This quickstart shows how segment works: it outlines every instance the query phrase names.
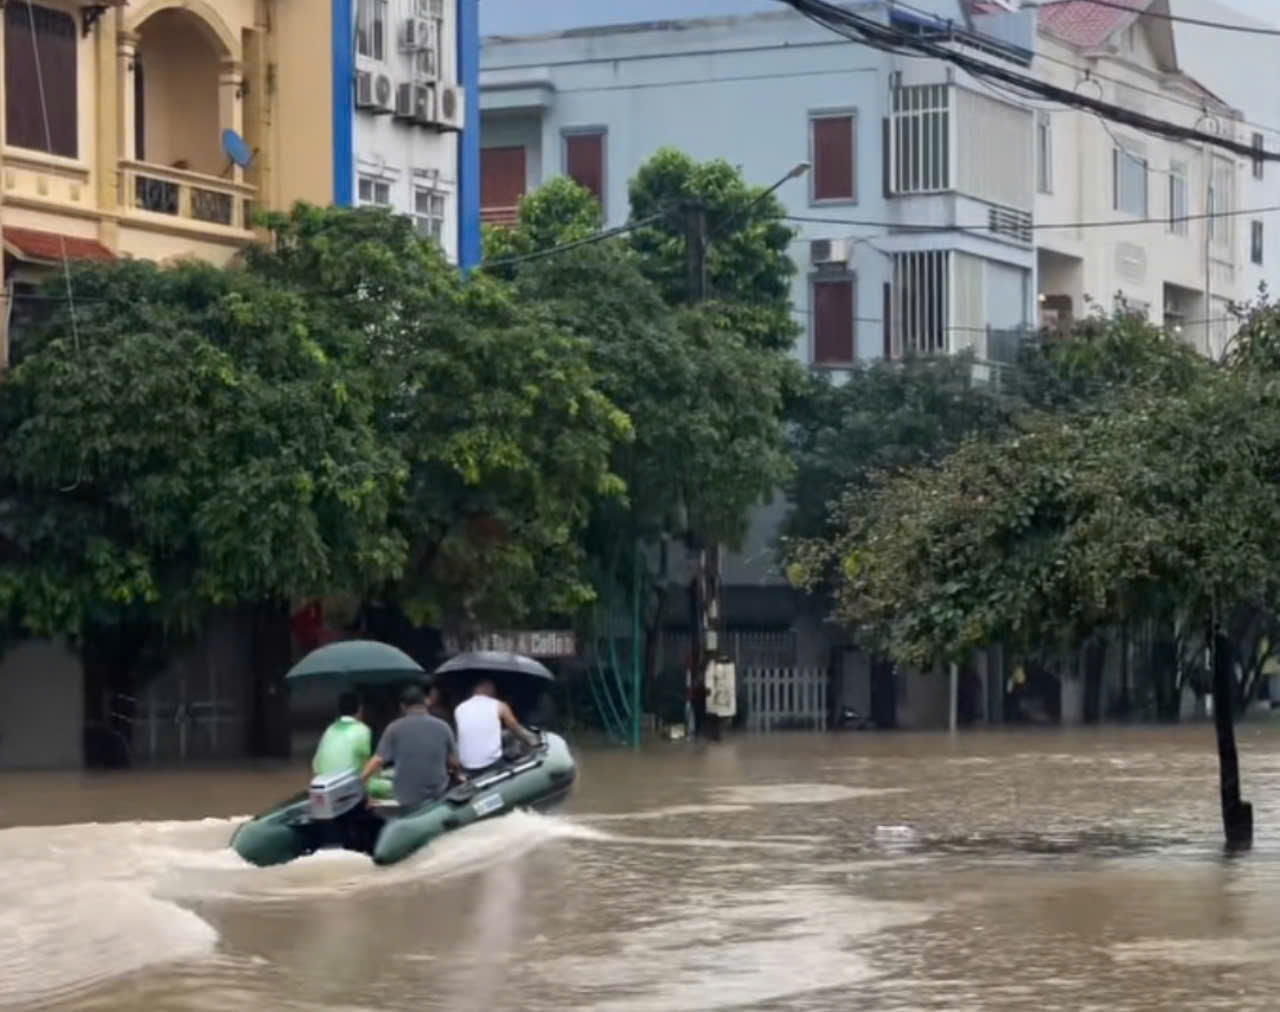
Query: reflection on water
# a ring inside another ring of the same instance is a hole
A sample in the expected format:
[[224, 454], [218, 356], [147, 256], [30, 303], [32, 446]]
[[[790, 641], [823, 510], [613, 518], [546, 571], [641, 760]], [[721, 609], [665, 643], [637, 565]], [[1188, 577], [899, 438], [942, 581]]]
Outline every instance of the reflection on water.
[[1246, 795], [1256, 805], [1257, 850], [1241, 860], [1221, 858], [1212, 734], [1206, 730], [940, 736], [800, 735], [584, 754], [580, 784], [565, 811], [553, 817], [519, 813], [444, 837], [402, 865], [380, 870], [358, 855], [325, 853], [275, 869], [249, 869], [225, 846], [237, 818], [297, 789], [302, 769], [90, 776], [0, 775], [0, 848], [0, 1005], [77, 1009], [583, 1009], [634, 1012], [727, 1009], [1027, 1009], [1048, 1010], [1273, 1009], [1280, 984], [1280, 735], [1252, 725], [1241, 733]]

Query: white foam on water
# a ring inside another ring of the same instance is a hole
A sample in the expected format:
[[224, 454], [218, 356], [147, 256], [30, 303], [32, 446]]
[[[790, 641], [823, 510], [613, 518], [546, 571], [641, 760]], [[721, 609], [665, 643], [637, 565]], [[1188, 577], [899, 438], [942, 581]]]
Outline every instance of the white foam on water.
[[1131, 943], [1117, 944], [1111, 947], [1109, 954], [1114, 961], [1123, 963], [1163, 962], [1185, 967], [1190, 966], [1207, 968], [1241, 966], [1273, 963], [1275, 958], [1275, 939], [1261, 938], [1218, 938], [1214, 939], [1152, 939]]
[[406, 886], [417, 881], [437, 882], [514, 858], [552, 840], [603, 839], [602, 832], [557, 817], [519, 811], [441, 837], [411, 858], [389, 868], [376, 868], [365, 855], [329, 850], [276, 868], [258, 869], [247, 864], [227, 846], [239, 819], [212, 819], [181, 823], [128, 823], [25, 827], [0, 831], [0, 1008], [36, 1008], [67, 1001], [121, 976], [167, 963], [210, 959], [217, 953], [218, 932], [189, 906], [212, 899], [258, 902], [287, 901]]
[[752, 806], [747, 804], [684, 804], [630, 812], [589, 815], [579, 817], [582, 822], [588, 823], [626, 821], [658, 820], [688, 816], [732, 814], [751, 810]]
[[717, 798], [726, 804], [749, 805], [823, 804], [902, 793], [903, 788], [870, 788], [827, 783], [797, 783], [789, 784], [750, 785], [725, 788], [715, 792]]
[[550, 981], [580, 981], [563, 997], [564, 1006], [596, 1012], [692, 1012], [739, 1007], [774, 1007], [812, 992], [832, 990], [864, 982], [878, 975], [867, 961], [850, 950], [852, 945], [879, 933], [927, 921], [935, 912], [924, 905], [868, 901], [814, 887], [800, 885], [763, 890], [743, 903], [730, 896], [710, 895], [658, 908], [650, 918], [620, 927], [607, 953], [562, 955], [537, 964], [533, 970]]

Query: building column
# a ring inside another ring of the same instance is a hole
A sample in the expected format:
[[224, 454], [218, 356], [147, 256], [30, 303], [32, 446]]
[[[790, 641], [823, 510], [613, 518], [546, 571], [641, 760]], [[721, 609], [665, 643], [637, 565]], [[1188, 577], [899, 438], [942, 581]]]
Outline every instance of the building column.
[[[219, 79], [219, 131], [231, 129], [243, 138], [243, 103], [244, 71], [243, 64], [238, 61], [225, 61], [221, 64]], [[244, 171], [240, 165], [233, 165], [231, 178], [238, 184], [243, 183]]]
[[136, 156], [136, 100], [135, 77], [140, 39], [139, 34], [121, 31], [116, 38], [117, 87], [118, 99], [117, 105], [118, 128], [115, 132], [118, 139], [118, 156], [120, 160], [133, 161]]

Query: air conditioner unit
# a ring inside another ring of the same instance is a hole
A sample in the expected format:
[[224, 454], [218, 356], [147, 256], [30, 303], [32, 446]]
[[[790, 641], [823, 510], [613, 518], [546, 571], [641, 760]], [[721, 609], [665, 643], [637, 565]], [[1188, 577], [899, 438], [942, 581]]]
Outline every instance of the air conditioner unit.
[[444, 14], [443, 5], [443, 0], [416, 0], [415, 8], [416, 16], [425, 19], [442, 19]]
[[437, 88], [437, 114], [435, 122], [441, 127], [450, 130], [461, 130], [464, 124], [465, 116], [465, 91], [462, 87], [455, 85], [442, 85]]
[[852, 251], [850, 241], [846, 239], [823, 239], [810, 241], [810, 260], [814, 265], [837, 264], [846, 264], [850, 261]]
[[396, 118], [410, 120], [414, 119], [414, 90], [415, 86], [411, 83], [402, 83], [397, 88], [394, 114]]
[[413, 65], [414, 79], [421, 83], [433, 83], [439, 78], [437, 52], [434, 48], [417, 50], [413, 55]]
[[407, 51], [415, 51], [427, 48], [434, 48], [434, 27], [431, 21], [420, 18], [410, 18], [405, 21], [402, 36], [402, 48]]
[[367, 71], [358, 71], [356, 75], [355, 106], [362, 109], [372, 108], [375, 104], [373, 74]]
[[374, 107], [376, 111], [384, 113], [393, 112], [394, 88], [390, 76], [386, 74], [378, 74], [375, 79], [373, 89]]
[[413, 89], [413, 119], [416, 124], [429, 125], [435, 122], [436, 114], [436, 106], [434, 90], [430, 86], [414, 84]]

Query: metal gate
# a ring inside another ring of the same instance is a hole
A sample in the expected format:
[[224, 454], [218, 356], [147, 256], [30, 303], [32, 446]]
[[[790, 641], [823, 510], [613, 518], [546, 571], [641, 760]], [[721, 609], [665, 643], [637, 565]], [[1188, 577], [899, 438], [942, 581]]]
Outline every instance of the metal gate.
[[797, 729], [825, 730], [828, 725], [828, 695], [830, 676], [828, 669], [815, 667], [746, 668], [743, 679], [747, 700], [747, 723], [750, 730], [765, 733], [778, 730]]

